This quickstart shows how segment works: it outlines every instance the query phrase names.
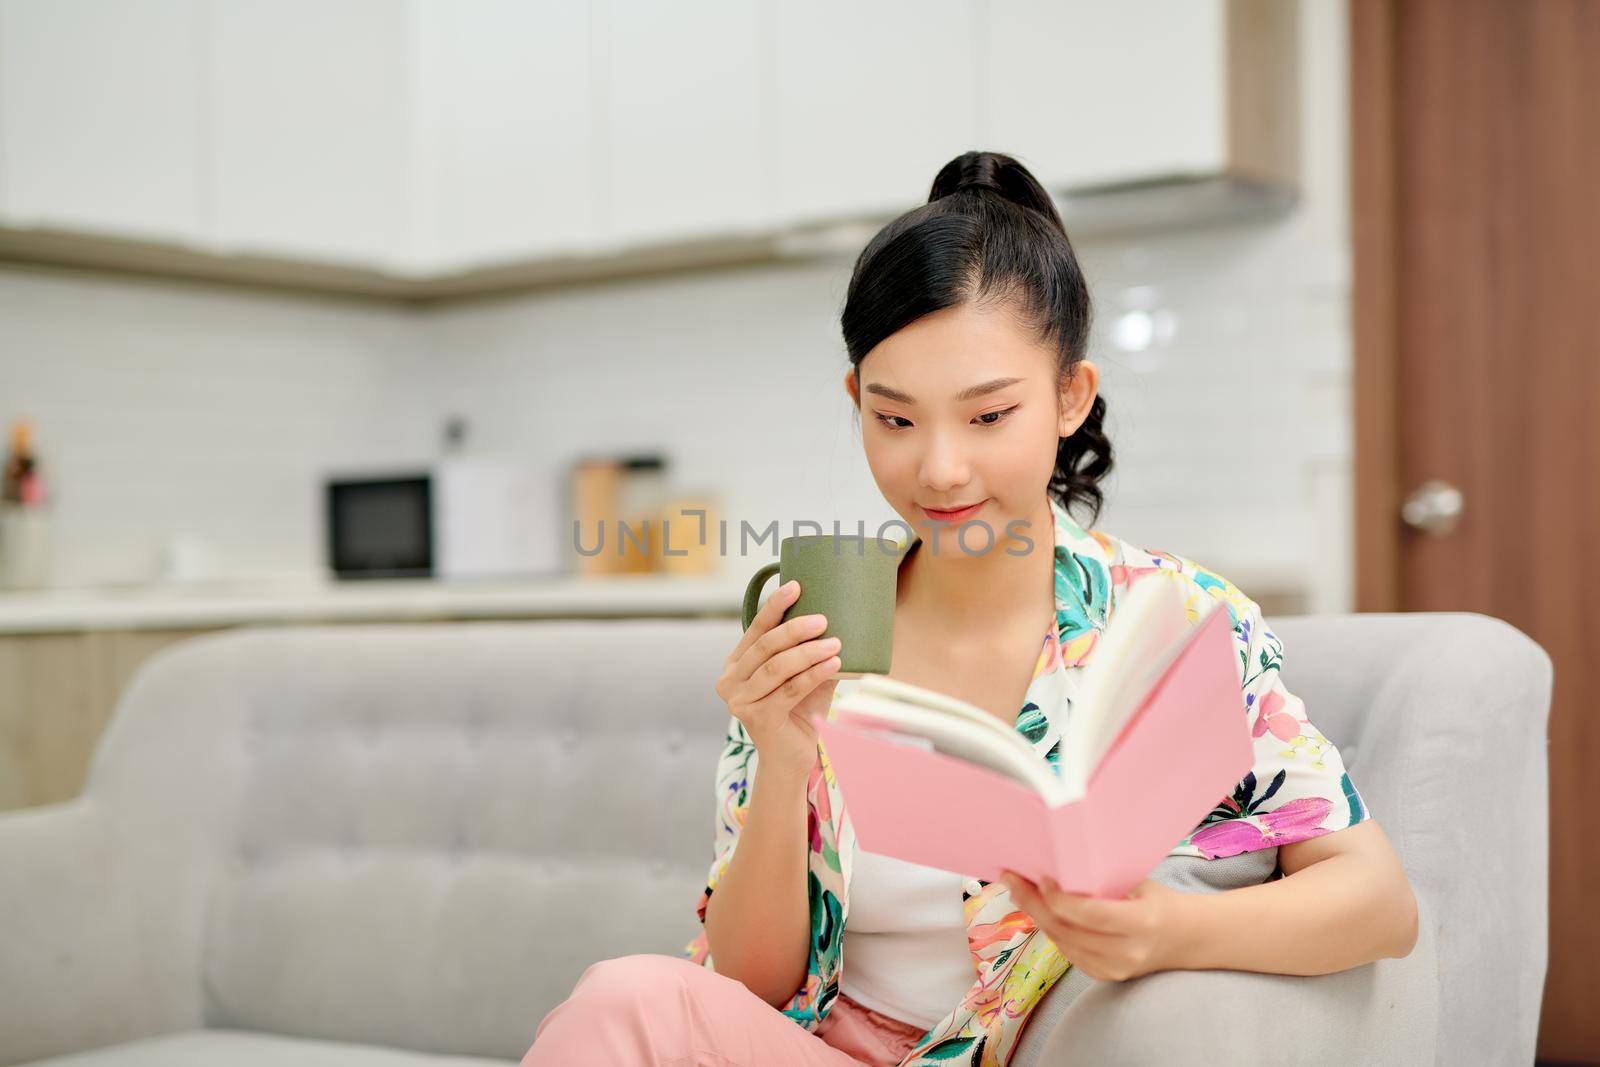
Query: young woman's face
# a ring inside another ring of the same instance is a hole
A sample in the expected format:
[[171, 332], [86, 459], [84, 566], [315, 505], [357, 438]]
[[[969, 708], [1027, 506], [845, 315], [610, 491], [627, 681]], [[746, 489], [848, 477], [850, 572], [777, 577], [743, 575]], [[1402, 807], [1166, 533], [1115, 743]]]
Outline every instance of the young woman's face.
[[[853, 372], [846, 372], [846, 386], [860, 410], [863, 444], [872, 475], [887, 501], [915, 532], [931, 543], [936, 523], [949, 523], [940, 532], [940, 552], [958, 551], [953, 535], [962, 522], [985, 522], [1000, 543], [1011, 519], [1034, 519], [1054, 469], [1059, 438], [1072, 434], [1087, 416], [1097, 386], [1097, 369], [1088, 359], [1077, 364], [1071, 385], [1059, 390], [1054, 350], [1038, 344], [1004, 307], [964, 304], [927, 315], [880, 342], [860, 363], [860, 393]], [[963, 542], [972, 554], [981, 553], [990, 539], [976, 527], [967, 531]], [[981, 506], [952, 515], [928, 510], [963, 508]], [[1028, 528], [1027, 535], [1037, 541], [1040, 532]]]

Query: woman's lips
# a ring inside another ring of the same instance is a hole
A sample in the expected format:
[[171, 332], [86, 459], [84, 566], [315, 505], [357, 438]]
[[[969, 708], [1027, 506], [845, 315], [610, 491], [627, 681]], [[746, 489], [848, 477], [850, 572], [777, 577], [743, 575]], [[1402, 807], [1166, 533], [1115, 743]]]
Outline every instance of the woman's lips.
[[922, 507], [923, 511], [931, 520], [941, 522], [961, 522], [976, 514], [987, 503], [986, 499], [966, 508], [955, 511], [943, 511]]

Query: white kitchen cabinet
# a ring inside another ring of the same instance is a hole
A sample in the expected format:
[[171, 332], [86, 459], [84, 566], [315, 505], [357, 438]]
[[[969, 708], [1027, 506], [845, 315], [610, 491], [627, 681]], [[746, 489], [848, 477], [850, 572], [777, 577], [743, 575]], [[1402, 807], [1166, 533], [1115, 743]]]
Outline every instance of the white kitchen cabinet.
[[767, 0], [603, 0], [574, 4], [465, 0], [0, 0], [0, 255], [25, 259], [421, 300], [680, 267], [745, 262], [859, 244], [860, 231], [924, 201], [938, 167], [965, 151], [986, 148], [1016, 155], [1060, 197], [1074, 235], [1272, 215], [1291, 202], [1298, 176], [1297, 0], [818, 0], [806, 5]]
[[985, 140], [1023, 158], [1042, 180], [1064, 187], [1083, 187], [1160, 177], [1219, 173], [1227, 165], [1225, 1], [1213, 0], [985, 0], [982, 54]]
[[777, 133], [778, 163], [774, 177], [779, 221], [789, 224], [902, 211], [924, 201], [938, 167], [965, 150], [997, 146], [980, 142], [973, 30], [981, 5], [973, 0], [886, 0], [866, 4], [839, 0], [819, 0], [805, 4], [771, 2], [775, 85], [771, 121]]
[[604, 202], [600, 127], [595, 108], [600, 91], [594, 63], [596, 13], [588, 4], [532, 4], [522, 0], [413, 0], [411, 32], [416, 93], [416, 255], [424, 269], [450, 271], [488, 262], [584, 251], [597, 237]]
[[774, 138], [765, 74], [763, 23], [782, 5], [741, 0], [704, 0], [690, 4], [661, 0], [599, 0], [596, 9], [605, 13], [599, 39], [604, 100], [597, 119], [605, 147], [602, 178], [607, 194], [596, 243], [605, 248], [677, 238], [700, 238], [770, 227]]
[[201, 0], [0, 0], [0, 215], [11, 225], [59, 228], [111, 235], [199, 241], [205, 227], [201, 127], [205, 104], [199, 81], [204, 12]]
[[208, 73], [209, 166], [216, 240], [224, 251], [278, 256], [401, 271], [412, 265], [414, 247], [412, 217], [412, 104], [406, 8], [389, 0], [206, 0], [213, 20]]

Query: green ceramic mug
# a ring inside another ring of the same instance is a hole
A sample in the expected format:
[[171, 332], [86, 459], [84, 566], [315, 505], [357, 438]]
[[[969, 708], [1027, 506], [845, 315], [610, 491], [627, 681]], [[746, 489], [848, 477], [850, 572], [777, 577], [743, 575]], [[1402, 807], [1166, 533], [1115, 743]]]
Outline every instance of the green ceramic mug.
[[800, 582], [799, 598], [785, 612], [781, 621], [818, 612], [827, 618], [827, 627], [818, 637], [837, 637], [840, 641], [838, 677], [855, 677], [868, 673], [888, 675], [891, 663], [893, 627], [900, 564], [907, 553], [899, 541], [860, 535], [819, 534], [787, 537], [780, 542], [779, 561], [762, 566], [751, 578], [744, 596], [742, 619], [747, 630], [757, 612], [760, 594], [768, 579], [776, 572], [780, 586], [794, 579]]

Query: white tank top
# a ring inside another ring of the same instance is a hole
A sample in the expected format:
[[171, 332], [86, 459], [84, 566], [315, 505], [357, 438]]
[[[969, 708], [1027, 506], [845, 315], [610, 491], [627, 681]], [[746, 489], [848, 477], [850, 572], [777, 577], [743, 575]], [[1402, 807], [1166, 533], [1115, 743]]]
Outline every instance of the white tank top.
[[853, 864], [842, 948], [840, 991], [860, 1003], [886, 1015], [929, 1028], [959, 1004], [978, 977], [968, 947], [962, 904], [962, 876], [870, 852], [857, 846]]

